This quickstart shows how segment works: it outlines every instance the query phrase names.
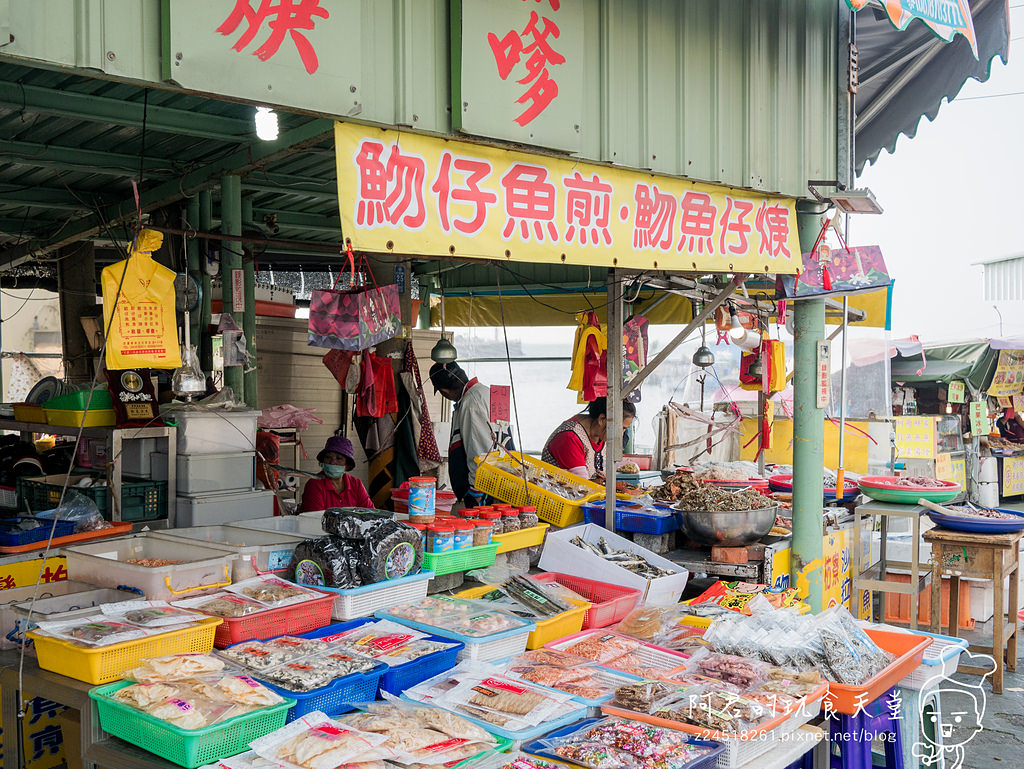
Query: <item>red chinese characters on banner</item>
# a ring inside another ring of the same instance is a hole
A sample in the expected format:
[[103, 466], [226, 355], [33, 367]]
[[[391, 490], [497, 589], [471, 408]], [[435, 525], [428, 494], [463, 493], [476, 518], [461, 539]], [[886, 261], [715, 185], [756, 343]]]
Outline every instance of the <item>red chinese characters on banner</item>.
[[749, 247], [748, 236], [752, 231], [751, 225], [745, 221], [747, 216], [753, 209], [753, 203], [726, 195], [726, 207], [719, 221], [720, 232], [719, 245], [719, 253], [723, 256], [732, 255], [745, 256]]
[[312, 74], [318, 69], [319, 61], [314, 47], [302, 32], [312, 30], [315, 24], [315, 18], [329, 19], [329, 10], [320, 6], [320, 0], [260, 0], [257, 8], [253, 8], [250, 0], [236, 0], [234, 7], [227, 19], [215, 30], [225, 36], [233, 34], [244, 21], [249, 25], [231, 48], [240, 52], [253, 41], [265, 22], [270, 30], [270, 34], [254, 53], [262, 61], [267, 61], [278, 52], [286, 36], [290, 35], [307, 73]]
[[636, 207], [633, 225], [633, 244], [635, 249], [648, 249], [653, 248], [663, 251], [671, 250], [674, 234], [675, 217], [678, 207], [676, 199], [672, 194], [661, 192], [656, 184], [651, 185], [639, 183], [634, 187], [634, 200]]
[[[558, 95], [558, 86], [548, 68], [566, 63], [566, 58], [554, 49], [552, 41], [561, 35], [557, 23], [547, 16], [542, 17], [533, 9], [522, 33], [515, 29], [510, 30], [501, 38], [494, 32], [488, 32], [487, 39], [496, 63], [499, 77], [505, 82], [525, 57], [525, 75], [515, 82], [530, 86], [515, 102], [528, 106], [514, 121], [524, 127], [541, 114]], [[560, 8], [557, 0], [549, 0], [553, 12]]]
[[680, 239], [677, 245], [677, 251], [687, 250], [693, 252], [713, 254], [714, 250], [713, 239], [717, 209], [708, 193], [689, 191], [681, 199]]
[[356, 222], [358, 226], [370, 228], [389, 225], [393, 227], [401, 226], [409, 230], [420, 230], [426, 222], [426, 210], [424, 200], [424, 182], [426, 175], [426, 160], [420, 156], [402, 152], [397, 144], [391, 144], [388, 156], [384, 161], [385, 145], [372, 140], [363, 140], [354, 159], [360, 174], [356, 207]]
[[[498, 196], [495, 191], [480, 188], [480, 184], [488, 179], [493, 170], [490, 162], [455, 156], [446, 149], [442, 154], [438, 173], [431, 187], [431, 191], [437, 195], [437, 209], [441, 226], [445, 233], [450, 233], [454, 230], [465, 235], [477, 235], [485, 225], [489, 207], [497, 204]], [[452, 216], [451, 207], [453, 203], [471, 206], [475, 215], [469, 219], [460, 219]], [[453, 170], [465, 176], [461, 186], [454, 186], [452, 180]]]
[[532, 227], [533, 236], [540, 242], [544, 242], [546, 234], [553, 242], [558, 242], [559, 234], [555, 222], [556, 200], [556, 186], [548, 180], [548, 170], [544, 167], [521, 163], [513, 163], [499, 180], [505, 192], [505, 211], [507, 219], [501, 236], [508, 241], [518, 225], [522, 241], [530, 240]]
[[777, 258], [781, 255], [788, 259], [792, 256], [788, 246], [790, 235], [788, 210], [785, 206], [770, 203], [766, 201], [761, 203], [755, 218], [755, 224], [760, 237], [759, 255], [766, 253], [773, 258]]
[[585, 246], [589, 243], [595, 246], [602, 244], [612, 246], [613, 239], [609, 228], [611, 203], [611, 197], [614, 190], [611, 184], [602, 181], [596, 173], [588, 181], [577, 170], [573, 175], [563, 177], [562, 182], [566, 192], [565, 218], [567, 226], [564, 237], [567, 243], [578, 243]]

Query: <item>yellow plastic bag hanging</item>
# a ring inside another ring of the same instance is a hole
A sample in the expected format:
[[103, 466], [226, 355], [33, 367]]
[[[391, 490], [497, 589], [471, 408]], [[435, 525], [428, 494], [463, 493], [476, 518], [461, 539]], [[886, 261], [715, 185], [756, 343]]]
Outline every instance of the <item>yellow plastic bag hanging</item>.
[[152, 230], [141, 230], [128, 259], [106, 267], [101, 274], [104, 326], [107, 331], [106, 368], [116, 370], [138, 368], [174, 369], [181, 365], [176, 322], [174, 281], [175, 273], [154, 261], [151, 254], [162, 245], [163, 234]]

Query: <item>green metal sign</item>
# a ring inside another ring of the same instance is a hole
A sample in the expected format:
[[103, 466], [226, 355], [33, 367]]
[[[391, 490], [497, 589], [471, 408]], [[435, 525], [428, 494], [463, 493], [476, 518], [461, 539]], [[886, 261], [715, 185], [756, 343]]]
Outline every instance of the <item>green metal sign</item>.
[[362, 66], [360, 24], [361, 0], [304, 0], [288, 3], [269, 3], [262, 0], [232, 0], [226, 3], [203, 0], [162, 0], [162, 77], [188, 89], [255, 101], [354, 117], [362, 112], [361, 86]]
[[452, 122], [455, 130], [492, 138], [576, 152], [581, 146], [584, 82], [584, 15], [581, 3], [556, 0], [455, 0], [451, 3], [452, 89]]

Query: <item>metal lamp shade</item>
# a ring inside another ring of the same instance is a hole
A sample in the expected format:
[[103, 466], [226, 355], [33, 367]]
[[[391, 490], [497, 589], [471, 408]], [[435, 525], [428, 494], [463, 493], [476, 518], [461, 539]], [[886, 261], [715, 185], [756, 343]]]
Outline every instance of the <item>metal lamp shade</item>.
[[692, 359], [692, 363], [696, 366], [702, 368], [707, 368], [713, 365], [715, 361], [714, 353], [705, 345], [701, 345], [694, 353]]
[[457, 356], [457, 349], [446, 339], [441, 337], [431, 350], [431, 359], [436, 362], [445, 363], [456, 360]]

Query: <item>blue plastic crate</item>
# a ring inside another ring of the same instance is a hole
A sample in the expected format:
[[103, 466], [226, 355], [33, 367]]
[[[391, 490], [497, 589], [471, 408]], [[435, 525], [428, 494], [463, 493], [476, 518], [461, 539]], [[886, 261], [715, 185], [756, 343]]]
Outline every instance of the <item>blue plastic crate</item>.
[[[572, 763], [554, 753], [543, 744], [547, 740], [571, 734], [601, 721], [604, 718], [591, 718], [556, 730], [539, 739], [535, 739], [524, 743], [519, 750], [523, 752], [563, 763]], [[715, 769], [719, 757], [725, 750], [725, 746], [718, 742], [696, 739], [683, 732], [677, 732], [681, 736], [685, 736], [688, 743], [692, 745], [711, 748], [709, 753], [686, 764], [678, 769]]]
[[[443, 643], [452, 644], [451, 648], [437, 651], [408, 662], [397, 665], [388, 665], [385, 673], [381, 676], [378, 687], [379, 691], [398, 696], [405, 690], [454, 667], [457, 663], [458, 653], [465, 647], [462, 642], [428, 633], [427, 640]], [[317, 639], [348, 631], [374, 621], [374, 618], [363, 618], [347, 622], [334, 624], [305, 634], [301, 637]]]
[[[75, 522], [71, 521], [58, 520], [55, 526], [52, 518], [22, 516], [22, 517], [4, 519], [0, 520], [0, 547], [17, 547], [49, 540], [52, 529], [53, 538], [64, 537], [74, 534]], [[28, 531], [18, 531], [13, 528], [22, 521], [35, 521], [41, 525]]]
[[281, 696], [295, 701], [295, 706], [288, 712], [287, 724], [312, 712], [319, 711], [329, 716], [345, 713], [354, 709], [355, 704], [372, 701], [376, 698], [380, 678], [387, 670], [387, 665], [383, 663], [376, 663], [375, 667], [366, 672], [351, 674], [335, 680], [326, 686], [307, 692], [298, 692], [284, 688], [260, 677], [259, 672], [247, 671], [250, 676]]
[[[624, 510], [621, 504], [616, 508], [615, 519], [615, 526], [616, 530], [625, 532], [651, 534], [664, 534], [679, 530], [679, 523], [677, 518], [668, 507], [664, 509], [669, 513], [664, 516], [657, 516], [639, 512]], [[582, 505], [585, 523], [593, 523], [601, 526], [605, 526], [605, 515], [606, 507], [604, 502], [596, 502]]]

